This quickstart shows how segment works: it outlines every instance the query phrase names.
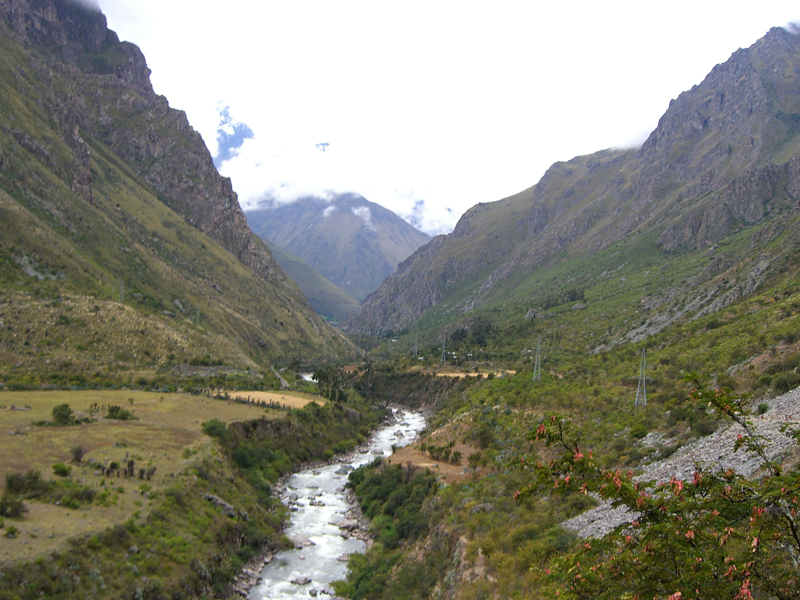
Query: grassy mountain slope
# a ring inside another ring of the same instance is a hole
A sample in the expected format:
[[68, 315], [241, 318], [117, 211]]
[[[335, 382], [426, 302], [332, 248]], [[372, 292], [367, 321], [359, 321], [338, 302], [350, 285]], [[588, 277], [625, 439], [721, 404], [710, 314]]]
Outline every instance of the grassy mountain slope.
[[312, 268], [303, 260], [291, 253], [277, 246], [265, 238], [264, 240], [281, 269], [297, 284], [307, 297], [310, 305], [317, 313], [329, 321], [342, 322], [357, 312], [360, 307], [359, 302], [347, 293], [336, 286]]
[[136, 47], [119, 41], [105, 26], [105, 17], [70, 3], [41, 1], [17, 12], [10, 3], [0, 3], [0, 103], [3, 112], [0, 127], [0, 282], [0, 313], [4, 379], [28, 378], [30, 385], [47, 381], [49, 365], [58, 362], [60, 371], [79, 373], [96, 367], [105, 372], [124, 370], [154, 372], [169, 370], [171, 364], [209, 355], [213, 361], [249, 369], [294, 355], [320, 356], [325, 346], [330, 353], [347, 352], [348, 343], [314, 314], [299, 289], [280, 271], [265, 246], [249, 230], [229, 182], [218, 175], [198, 134], [190, 128], [183, 113], [169, 108], [166, 100], [153, 94], [145, 61]]
[[[440, 336], [484, 312], [513, 306], [523, 314], [544, 310], [560, 297], [566, 302], [572, 289], [578, 292], [603, 272], [626, 266], [632, 274], [648, 271], [647, 260], [690, 277], [691, 285], [682, 285], [681, 293], [707, 297], [708, 306], [737, 284], [729, 277], [711, 293], [713, 277], [734, 266], [720, 261], [712, 271], [687, 271], [679, 263], [686, 252], [698, 255], [731, 236], [739, 241], [737, 260], [757, 264], [762, 241], [751, 237], [770, 223], [768, 238], [790, 230], [800, 192], [800, 138], [797, 127], [800, 57], [798, 35], [775, 28], [751, 48], [735, 52], [729, 61], [716, 67], [704, 81], [673, 102], [646, 143], [637, 151], [608, 150], [553, 165], [537, 185], [508, 199], [476, 206], [466, 212], [451, 235], [437, 237], [401, 264], [396, 273], [363, 303], [362, 311], [348, 322], [349, 329], [361, 333], [396, 332], [412, 326], [437, 327]], [[663, 298], [676, 292], [653, 278], [650, 290]], [[623, 262], [613, 259], [621, 247], [633, 244], [638, 249]], [[700, 257], [693, 264], [706, 266]], [[638, 308], [631, 302], [625, 310]]]
[[393, 272], [399, 263], [431, 238], [417, 230], [390, 211], [359, 196], [345, 193], [328, 201], [314, 198], [302, 199], [292, 204], [248, 211], [248, 222], [258, 235], [295, 254], [338, 287], [360, 301], [379, 286], [384, 279]]

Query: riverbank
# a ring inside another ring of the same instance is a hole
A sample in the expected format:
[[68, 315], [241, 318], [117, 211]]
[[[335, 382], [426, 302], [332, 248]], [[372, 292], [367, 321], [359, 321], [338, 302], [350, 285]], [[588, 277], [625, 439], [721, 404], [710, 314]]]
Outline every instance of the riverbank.
[[369, 535], [369, 522], [361, 513], [355, 497], [344, 488], [351, 471], [380, 457], [388, 457], [395, 447], [406, 446], [425, 426], [427, 420], [420, 414], [395, 408], [391, 417], [378, 428], [369, 440], [351, 452], [325, 462], [317, 461], [278, 481], [272, 492], [291, 513], [291, 521], [283, 532], [295, 547], [280, 551], [270, 557], [268, 563], [261, 565], [260, 581], [250, 575], [237, 592], [242, 594], [246, 583], [253, 583], [247, 595], [254, 600], [265, 598], [298, 598], [330, 593], [332, 581], [345, 578], [348, 558], [352, 553], [365, 551], [371, 543]]

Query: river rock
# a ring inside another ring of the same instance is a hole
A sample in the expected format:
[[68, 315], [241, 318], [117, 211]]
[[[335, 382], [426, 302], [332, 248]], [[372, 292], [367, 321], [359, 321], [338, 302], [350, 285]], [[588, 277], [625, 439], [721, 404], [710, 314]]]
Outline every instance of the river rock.
[[301, 575], [290, 581], [290, 583], [297, 585], [306, 585], [310, 583], [311, 579], [305, 575]]
[[360, 523], [355, 519], [345, 519], [338, 523], [338, 527], [343, 530], [350, 531], [357, 529]]
[[307, 535], [303, 534], [298, 534], [291, 536], [286, 536], [294, 545], [298, 549], [305, 547], [312, 546], [316, 545], [315, 542], [311, 541]]
[[348, 473], [348, 471], [343, 467], [342, 467], [333, 472], [337, 475], [347, 475]]

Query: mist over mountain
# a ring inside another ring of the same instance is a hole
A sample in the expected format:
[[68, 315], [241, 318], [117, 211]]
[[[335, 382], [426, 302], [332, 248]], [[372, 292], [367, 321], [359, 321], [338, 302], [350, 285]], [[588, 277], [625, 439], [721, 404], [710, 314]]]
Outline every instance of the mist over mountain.
[[430, 238], [390, 211], [355, 194], [342, 194], [327, 200], [308, 198], [287, 204], [264, 207], [246, 211], [248, 222], [255, 233], [299, 257], [339, 288], [360, 302], [381, 284], [386, 277], [395, 271], [396, 266]]

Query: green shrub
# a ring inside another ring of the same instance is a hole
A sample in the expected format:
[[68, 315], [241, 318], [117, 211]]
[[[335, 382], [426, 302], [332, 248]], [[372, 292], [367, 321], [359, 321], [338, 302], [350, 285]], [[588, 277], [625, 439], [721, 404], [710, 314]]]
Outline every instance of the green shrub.
[[107, 412], [106, 418], [110, 419], [121, 420], [132, 420], [136, 418], [131, 411], [126, 410], [121, 407], [117, 405], [110, 405]]
[[0, 516], [10, 518], [18, 518], [26, 511], [22, 499], [18, 496], [5, 492], [0, 498]]
[[630, 432], [630, 436], [635, 439], [642, 439], [648, 434], [648, 430], [645, 426], [641, 424], [637, 424], [631, 428]]
[[71, 471], [71, 467], [62, 463], [55, 463], [52, 467], [54, 474], [58, 476], [65, 477], [70, 475]]
[[52, 415], [54, 424], [60, 426], [69, 425], [73, 420], [73, 412], [67, 403], [55, 406], [52, 410]]
[[220, 438], [220, 439], [224, 438], [227, 430], [227, 425], [217, 419], [213, 419], [202, 423], [202, 427], [203, 433], [212, 437]]
[[800, 384], [800, 374], [792, 372], [787, 373], [783, 373], [775, 377], [773, 384], [774, 388], [777, 393], [785, 393], [789, 391]]

